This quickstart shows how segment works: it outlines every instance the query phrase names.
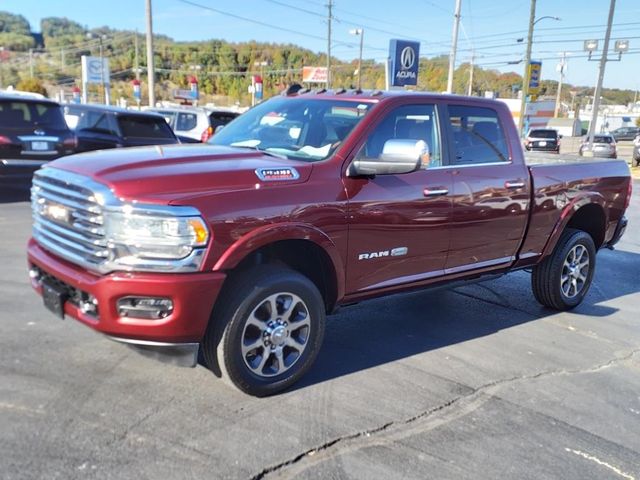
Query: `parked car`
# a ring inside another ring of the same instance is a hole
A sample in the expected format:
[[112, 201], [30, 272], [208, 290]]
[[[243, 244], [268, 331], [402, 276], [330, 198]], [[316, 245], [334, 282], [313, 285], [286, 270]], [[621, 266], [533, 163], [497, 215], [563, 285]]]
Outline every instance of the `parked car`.
[[129, 110], [110, 106], [82, 104], [83, 105], [70, 104], [63, 107], [67, 123], [76, 131], [79, 152], [120, 147], [126, 147], [175, 144], [180, 142], [162, 116], [154, 113]]
[[598, 134], [594, 136], [593, 144], [590, 149], [588, 139], [586, 136], [579, 148], [579, 156], [585, 156], [585, 152], [592, 152], [592, 157], [617, 158], [617, 153], [616, 142], [614, 138], [611, 134]]
[[528, 132], [524, 145], [527, 151], [542, 151], [559, 153], [560, 149], [560, 139], [561, 137], [555, 129], [533, 129]]
[[58, 103], [42, 98], [25, 95], [11, 95], [1, 94], [0, 99], [0, 185], [7, 186], [26, 186], [30, 183], [33, 172], [49, 161], [75, 152], [77, 144], [75, 134], [67, 127]]
[[223, 109], [211, 109], [203, 107], [155, 107], [147, 110], [156, 112], [164, 116], [166, 120], [178, 136], [191, 138], [197, 141], [206, 142], [214, 134], [217, 127], [225, 125], [237, 117], [240, 113]]
[[43, 298], [44, 306], [59, 317], [69, 316], [110, 337], [185, 366], [196, 366], [200, 349], [206, 366], [246, 393], [263, 397], [291, 386], [311, 367], [322, 344], [326, 316], [342, 305], [407, 290], [487, 279], [513, 271], [531, 270], [534, 298], [549, 308], [566, 311], [580, 304], [590, 288], [598, 249], [615, 245], [625, 231], [632, 183], [625, 161], [532, 158], [527, 165], [514, 122], [506, 103], [480, 98], [409, 92], [340, 92], [303, 93], [274, 97], [248, 111], [215, 135], [207, 145], [136, 149], [135, 153], [115, 150], [65, 157], [38, 172], [33, 195], [33, 236], [27, 247], [32, 286]]
[[640, 135], [636, 136], [633, 143], [634, 145], [632, 157], [634, 162], [636, 166], [640, 166]]
[[640, 127], [621, 127], [610, 132], [616, 141], [627, 140], [633, 140], [636, 136], [640, 135]]

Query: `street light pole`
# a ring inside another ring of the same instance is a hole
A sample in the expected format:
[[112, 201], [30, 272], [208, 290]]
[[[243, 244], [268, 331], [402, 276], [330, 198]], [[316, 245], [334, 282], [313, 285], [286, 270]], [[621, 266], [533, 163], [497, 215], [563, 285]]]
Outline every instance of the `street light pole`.
[[357, 90], [361, 90], [362, 65], [363, 47], [363, 41], [364, 31], [362, 28], [350, 30], [350, 34], [360, 36], [359, 53], [358, 65], [357, 72], [358, 70]]
[[531, 0], [528, 35], [526, 51], [524, 61], [524, 68], [523, 83], [521, 92], [522, 96], [521, 100], [519, 122], [519, 131], [521, 136], [523, 135], [523, 131], [527, 97], [529, 93], [529, 65], [531, 58], [532, 43], [535, 20], [536, 0]]
[[152, 7], [151, 0], [146, 0], [146, 25], [147, 29], [146, 36], [147, 71], [148, 80], [149, 104], [151, 107], [155, 106], [155, 74], [153, 52], [153, 37], [152, 14]]
[[453, 89], [453, 80], [457, 50], [458, 32], [460, 20], [461, 10], [461, 0], [456, 0], [453, 29], [452, 38], [452, 44], [449, 61], [449, 67], [446, 93], [452, 93]]
[[592, 111], [592, 116], [588, 133], [588, 151], [592, 151], [592, 148], [595, 131], [595, 125], [597, 120], [600, 103], [600, 98], [605, 71], [606, 64], [613, 20], [615, 9], [615, 0], [611, 0], [606, 31], [603, 48], [603, 52], [600, 60], [598, 77], [595, 90]]

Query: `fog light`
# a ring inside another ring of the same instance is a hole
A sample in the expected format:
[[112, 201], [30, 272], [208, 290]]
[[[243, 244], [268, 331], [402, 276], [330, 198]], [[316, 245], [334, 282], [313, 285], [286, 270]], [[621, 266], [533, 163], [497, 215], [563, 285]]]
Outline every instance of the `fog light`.
[[80, 309], [83, 313], [95, 316], [97, 313], [98, 301], [94, 296], [89, 294], [80, 304]]
[[33, 280], [37, 282], [39, 282], [40, 278], [40, 271], [36, 267], [32, 267], [29, 271], [29, 277]]
[[121, 317], [125, 317], [147, 319], [158, 319], [165, 318], [173, 312], [173, 304], [172, 300], [168, 298], [150, 297], [138, 297], [130, 296], [121, 298], [117, 302], [117, 306], [118, 312]]

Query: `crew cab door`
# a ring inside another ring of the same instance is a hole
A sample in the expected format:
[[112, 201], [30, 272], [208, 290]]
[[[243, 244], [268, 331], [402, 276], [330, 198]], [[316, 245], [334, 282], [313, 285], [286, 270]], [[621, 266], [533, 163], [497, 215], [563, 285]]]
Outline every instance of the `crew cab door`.
[[510, 153], [504, 126], [512, 118], [501, 118], [497, 110], [484, 106], [462, 105], [449, 104], [447, 108], [446, 125], [450, 138], [449, 143], [454, 146], [450, 161], [450, 170], [453, 183], [452, 194], [453, 210], [450, 248], [445, 268], [447, 274], [512, 263], [523, 239], [528, 217], [530, 192], [529, 173], [520, 152], [516, 155]]
[[386, 142], [393, 139], [422, 140], [428, 145], [430, 154], [423, 157], [423, 166], [415, 172], [403, 174], [379, 175], [372, 177], [344, 177], [345, 189], [348, 200], [348, 214], [349, 232], [346, 286], [347, 293], [361, 293], [371, 290], [390, 287], [442, 275], [449, 243], [449, 225], [452, 207], [449, 192], [451, 188], [451, 176], [444, 170], [434, 168], [441, 165], [443, 157], [439, 111], [435, 103], [413, 104], [398, 106], [385, 113], [369, 132], [350, 160], [361, 158], [379, 159]]

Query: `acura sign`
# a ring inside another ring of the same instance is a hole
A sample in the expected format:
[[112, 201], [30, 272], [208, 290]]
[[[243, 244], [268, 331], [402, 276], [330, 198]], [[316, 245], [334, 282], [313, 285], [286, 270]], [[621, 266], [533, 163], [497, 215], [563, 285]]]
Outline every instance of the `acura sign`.
[[389, 56], [391, 60], [390, 79], [390, 85], [394, 86], [417, 85], [418, 70], [419, 62], [419, 42], [406, 41], [402, 40], [392, 39], [390, 42], [390, 51]]

